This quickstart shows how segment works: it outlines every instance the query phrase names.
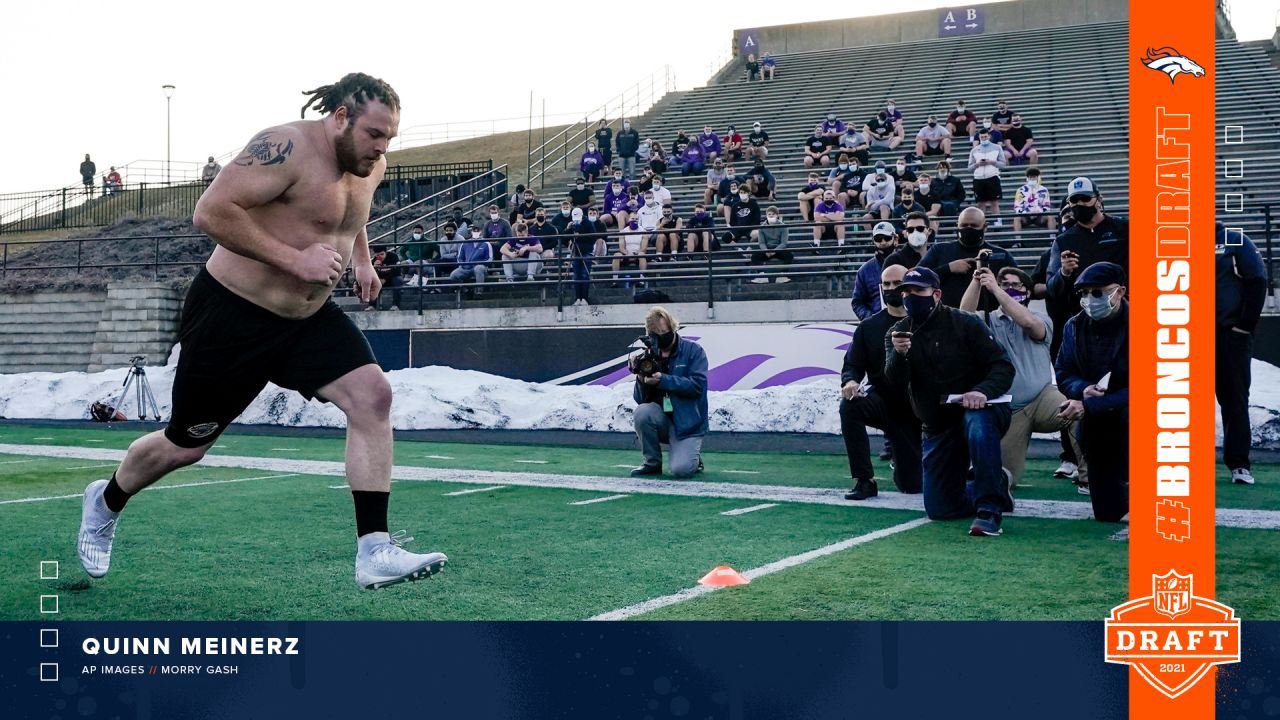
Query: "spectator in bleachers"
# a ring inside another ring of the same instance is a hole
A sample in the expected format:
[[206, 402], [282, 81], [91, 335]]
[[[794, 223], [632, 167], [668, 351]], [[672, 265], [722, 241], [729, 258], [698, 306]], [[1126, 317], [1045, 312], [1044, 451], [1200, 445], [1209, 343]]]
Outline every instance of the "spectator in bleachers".
[[686, 146], [692, 142], [692, 141], [683, 129], [679, 130], [675, 139], [672, 144], [671, 153], [671, 157], [678, 162]]
[[[930, 218], [934, 218], [941, 212], [942, 204], [940, 193], [940, 186], [928, 172], [923, 172], [918, 177], [914, 190], [914, 197], [915, 203], [921, 205]], [[936, 221], [932, 222], [936, 228]]]
[[610, 287], [618, 288], [621, 268], [624, 261], [628, 263], [637, 262], [640, 273], [640, 280], [645, 279], [643, 274], [647, 268], [647, 257], [650, 239], [652, 234], [641, 229], [637, 218], [632, 218], [618, 237], [618, 249], [614, 253], [612, 262], [613, 280]]
[[696, 174], [701, 174], [705, 169], [706, 158], [702, 146], [696, 142], [692, 142], [685, 146], [684, 150], [681, 154], [679, 160], [681, 167], [681, 176], [686, 177]]
[[597, 147], [602, 156], [604, 168], [612, 165], [613, 130], [607, 124], [605, 119], [601, 117], [594, 135]]
[[716, 214], [722, 217], [725, 225], [731, 224], [731, 215], [730, 210], [737, 198], [741, 184], [737, 179], [732, 177], [726, 181], [728, 186], [727, 192], [721, 198], [719, 203], [716, 208]]
[[804, 167], [809, 168], [817, 166], [829, 166], [832, 160], [830, 154], [833, 150], [822, 133], [820, 124], [815, 126], [814, 133], [805, 142]]
[[893, 167], [887, 169], [895, 184], [899, 187], [909, 183], [913, 185], [917, 182], [917, 176], [915, 172], [907, 163], [906, 158], [899, 158], [895, 163]]
[[[926, 267], [910, 269], [903, 277], [904, 301], [908, 316], [892, 326], [886, 341], [885, 375], [888, 383], [906, 389], [913, 409], [923, 426], [922, 451], [924, 506], [929, 519], [944, 520], [975, 516], [968, 533], [975, 536], [1001, 535], [1002, 514], [1014, 510], [1001, 462], [1000, 441], [1010, 422], [1008, 403], [990, 403], [1008, 391], [1015, 376], [1013, 366], [980, 317], [954, 309], [942, 303], [938, 277]], [[958, 403], [938, 402], [952, 395], [959, 395]]]
[[408, 240], [398, 248], [397, 254], [401, 262], [410, 265], [413, 273], [423, 277], [436, 277], [440, 264], [441, 253], [439, 243], [425, 238], [425, 228], [421, 225], [415, 225], [412, 229]]
[[[757, 232], [759, 242], [758, 249], [752, 252], [750, 262], [751, 266], [762, 266], [771, 261], [775, 260], [789, 266], [794, 260], [794, 254], [786, 249], [788, 242], [788, 230], [777, 207], [771, 206], [766, 209], [765, 224]], [[762, 270], [750, 282], [757, 284], [763, 284], [770, 281]], [[783, 275], [776, 275], [775, 283], [790, 283], [790, 278]]]
[[757, 121], [753, 123], [753, 129], [748, 138], [747, 154], [750, 158], [763, 160], [767, 158], [769, 151], [769, 136], [767, 132], [762, 129], [761, 123]]
[[846, 124], [841, 120], [835, 112], [828, 112], [826, 118], [821, 124], [823, 135], [827, 138], [830, 145], [834, 147], [839, 145], [840, 136], [846, 132], [847, 128]]
[[820, 223], [813, 226], [813, 243], [815, 247], [820, 245], [823, 235], [828, 231], [834, 231], [838, 246], [843, 247], [845, 238], [845, 206], [837, 200], [836, 192], [830, 187], [823, 192], [822, 200], [814, 206], [814, 223]]
[[810, 171], [806, 184], [797, 195], [799, 211], [803, 222], [811, 222], [814, 204], [822, 198], [826, 184], [822, 182], [820, 174]]
[[971, 137], [976, 127], [976, 118], [972, 111], [967, 109], [965, 101], [961, 99], [957, 101], [955, 110], [949, 113], [946, 122], [946, 128], [952, 137], [960, 136]]
[[723, 160], [717, 159], [707, 171], [706, 176], [706, 185], [704, 189], [703, 200], [704, 203], [711, 203], [715, 198], [721, 183], [728, 177]]
[[1081, 274], [1095, 263], [1105, 261], [1117, 264], [1127, 275], [1129, 248], [1129, 228], [1127, 220], [1103, 212], [1103, 199], [1096, 185], [1090, 178], [1081, 176], [1073, 179], [1067, 187], [1067, 199], [1074, 223], [1063, 231], [1054, 242], [1048, 270], [1048, 297], [1069, 299], [1073, 291], [1072, 285]]
[[1001, 441], [1002, 463], [1009, 476], [1010, 487], [1016, 487], [1023, 478], [1028, 445], [1033, 432], [1046, 433], [1065, 432], [1070, 442], [1074, 442], [1073, 423], [1062, 416], [1060, 411], [1066, 399], [1054, 383], [1054, 369], [1049, 350], [1052, 337], [1052, 322], [1048, 316], [1029, 307], [1032, 296], [1032, 278], [1018, 268], [1008, 267], [995, 272], [983, 267], [975, 271], [959, 308], [973, 313], [977, 309], [979, 296], [985, 293], [996, 299], [998, 307], [985, 318], [992, 335], [1005, 351], [1016, 371], [1011, 388], [1011, 422]]
[[898, 236], [893, 224], [886, 222], [879, 222], [872, 228], [873, 255], [860, 266], [856, 272], [851, 304], [854, 313], [859, 320], [865, 320], [881, 310], [880, 278], [887, 258], [896, 250]]
[[463, 239], [469, 234], [468, 231], [471, 224], [469, 220], [464, 213], [461, 205], [456, 205], [451, 209], [451, 214], [448, 220], [452, 221], [456, 230]]
[[502, 218], [497, 204], [489, 205], [489, 217], [488, 221], [483, 228], [483, 234], [486, 240], [493, 241], [498, 241], [512, 236], [512, 228], [510, 223], [506, 219]]
[[591, 207], [594, 203], [595, 191], [587, 184], [587, 180], [585, 176], [579, 176], [576, 179], [574, 188], [569, 191], [569, 201], [573, 207], [584, 209]]
[[604, 182], [604, 203], [606, 207], [614, 200], [616, 195], [625, 195], [629, 184], [624, 178], [618, 177]]
[[655, 174], [661, 175], [665, 175], [669, 169], [667, 156], [664, 151], [660, 143], [653, 142], [650, 147], [650, 159], [648, 164]]
[[776, 180], [772, 174], [765, 166], [763, 159], [756, 158], [751, 169], [746, 175], [743, 181], [748, 187], [753, 197], [771, 201], [775, 200]]
[[459, 231], [458, 226], [454, 220], [447, 220], [442, 229], [442, 233], [438, 239], [440, 256], [436, 266], [436, 275], [448, 275], [456, 268], [458, 252], [463, 244], [470, 235], [470, 226], [465, 234]]
[[942, 155], [949, 158], [951, 153], [952, 134], [946, 126], [938, 123], [936, 116], [931, 115], [916, 135], [915, 148], [915, 155], [919, 157], [934, 155]]
[[777, 64], [776, 59], [771, 56], [771, 54], [766, 52], [763, 56], [762, 63], [762, 79], [766, 81], [774, 79], [776, 75], [776, 70]]
[[202, 167], [201, 180], [206, 184], [211, 183], [216, 177], [223, 167], [217, 162], [213, 156], [209, 156], [206, 165]]
[[903, 116], [901, 112], [897, 107], [894, 99], [891, 98], [886, 101], [884, 109], [888, 120], [891, 122], [894, 128], [894, 133], [898, 138], [898, 143], [901, 143], [905, 136], [903, 126]]
[[868, 134], [862, 129], [849, 125], [838, 140], [838, 152], [846, 154], [852, 159], [865, 166], [870, 163], [870, 156], [871, 140]]
[[[998, 273], [1006, 267], [1017, 267], [1016, 261], [1008, 251], [985, 240], [986, 220], [981, 210], [975, 207], [966, 207], [957, 218], [957, 240], [953, 242], [939, 242], [933, 245], [920, 261], [920, 265], [928, 268], [939, 276], [943, 303], [953, 308], [959, 307], [965, 291], [969, 285], [974, 271], [979, 267], [986, 267]], [[978, 309], [984, 312], [994, 310], [997, 306], [994, 298], [984, 293], [979, 302]]]
[[880, 161], [876, 164], [874, 173], [868, 174], [863, 181], [861, 196], [865, 213], [863, 219], [877, 219], [886, 220], [890, 217], [895, 200], [895, 185], [891, 176], [887, 173], [884, 162]]
[[893, 208], [891, 212], [891, 218], [896, 221], [895, 225], [902, 227], [902, 220], [912, 213], [918, 212], [923, 213], [927, 212], [924, 206], [917, 202], [915, 196], [915, 192], [911, 183], [909, 182], [903, 184], [898, 192], [899, 201]]
[[641, 178], [636, 186], [641, 193], [651, 190], [653, 186], [653, 180], [656, 174], [649, 168], [645, 168]]
[[594, 208], [584, 213], [580, 208], [575, 208], [572, 213], [574, 239], [570, 249], [573, 255], [572, 266], [574, 280], [575, 306], [589, 306], [591, 270], [592, 260], [603, 245], [607, 229]]
[[698, 250], [704, 254], [710, 252], [711, 242], [713, 234], [714, 220], [706, 205], [699, 203], [694, 206], [693, 216], [685, 226], [686, 232], [686, 252], [691, 254]]
[[884, 309], [860, 322], [844, 357], [841, 379], [840, 420], [853, 486], [844, 499], [861, 501], [879, 494], [874, 478], [866, 427], [875, 427], [883, 430], [886, 445], [894, 446], [893, 480], [900, 492], [917, 493], [921, 492], [920, 422], [911, 409], [905, 388], [890, 383], [884, 375], [886, 352], [885, 337], [893, 324], [906, 316], [903, 294], [899, 286], [908, 268], [898, 263], [886, 265], [877, 281]]
[[1023, 124], [1021, 115], [1013, 114], [1010, 128], [1004, 134], [1004, 141], [1006, 157], [1009, 163], [1013, 165], [1029, 164], [1035, 166], [1038, 162], [1038, 150], [1034, 147], [1035, 143], [1034, 136], [1030, 128]]
[[762, 216], [759, 204], [745, 186], [739, 186], [738, 194], [731, 202], [727, 210], [729, 230], [721, 236], [722, 244], [734, 244], [740, 242], [758, 242], [758, 232], [750, 227], [760, 225]]
[[602, 153], [598, 149], [594, 141], [589, 141], [586, 146], [586, 150], [580, 158], [579, 171], [588, 183], [595, 183], [607, 166], [604, 161]]
[[1007, 132], [1012, 126], [1012, 119], [1014, 114], [1008, 108], [1006, 101], [998, 99], [996, 111], [990, 117], [992, 124], [992, 129], [1001, 133], [1007, 137]]
[[894, 264], [900, 264], [907, 268], [917, 267], [928, 250], [932, 232], [929, 226], [927, 214], [917, 211], [906, 215], [902, 237], [904, 241], [899, 243], [896, 250], [885, 260], [884, 266], [888, 267]]
[[983, 117], [979, 123], [976, 131], [971, 137], [971, 146], [977, 146], [981, 141], [980, 135], [985, 129], [989, 133], [991, 142], [999, 145], [1003, 145], [1003, 134], [999, 131], [993, 129], [993, 121], [988, 117]]
[[626, 226], [630, 215], [629, 203], [630, 197], [627, 191], [623, 190], [620, 183], [615, 181], [608, 186], [602, 214], [600, 218], [607, 227], [621, 228]]
[[863, 130], [873, 148], [882, 148], [893, 150], [900, 144], [901, 140], [886, 110], [881, 110], [864, 125]]
[[1255, 481], [1251, 473], [1249, 403], [1254, 335], [1266, 298], [1266, 268], [1254, 243], [1239, 230], [1232, 230], [1229, 238], [1223, 223], [1217, 222], [1215, 229], [1216, 312], [1215, 373], [1216, 394], [1221, 410], [1223, 433], [1223, 462], [1230, 471], [1232, 483], [1253, 485]]
[[631, 185], [631, 180], [622, 171], [620, 167], [613, 165], [610, 169], [612, 176], [612, 183], [616, 184], [621, 182], [623, 189], [629, 189]]
[[860, 200], [860, 192], [864, 177], [856, 161], [852, 159], [847, 155], [841, 153], [836, 167], [831, 170], [827, 178], [829, 187], [835, 192], [840, 195], [843, 203], [850, 205], [858, 204]]
[[[528, 231], [530, 238], [538, 243], [541, 247], [542, 261], [554, 258], [560, 247], [560, 229], [548, 218], [546, 208], [538, 210], [532, 223], [528, 225]], [[570, 216], [571, 209], [566, 202], [561, 207], [566, 223]]]
[[937, 185], [936, 189], [941, 201], [941, 206], [935, 216], [955, 217], [961, 208], [965, 204], [967, 193], [962, 181], [951, 172], [951, 163], [947, 159], [938, 163], [933, 183]]
[[729, 124], [727, 133], [722, 139], [722, 144], [724, 151], [724, 156], [731, 161], [739, 161], [743, 159], [743, 137], [736, 130], [735, 126]]
[[760, 64], [753, 52], [749, 53], [745, 65], [748, 82], [760, 80]]
[[514, 281], [517, 276], [530, 281], [540, 271], [543, 247], [538, 238], [530, 236], [529, 225], [524, 222], [519, 222], [513, 227], [514, 237], [506, 239], [499, 249], [504, 260], [503, 269], [506, 282]]
[[79, 170], [85, 190], [89, 195], [92, 195], [96, 173], [96, 164], [90, 159], [90, 154], [86, 153], [83, 162], [79, 165]]
[[[459, 283], [471, 280], [478, 284], [484, 284], [488, 268], [488, 264], [493, 262], [493, 249], [491, 244], [482, 237], [482, 228], [473, 225], [470, 229], [470, 239], [463, 243], [459, 249], [457, 256], [457, 266], [449, 276], [450, 281]], [[476, 295], [482, 294], [482, 288], [476, 288]]]
[[[389, 309], [395, 311], [399, 309], [404, 283], [399, 256], [392, 250], [386, 246], [379, 246], [371, 259], [371, 263], [381, 283], [384, 291], [390, 290], [391, 304]], [[377, 300], [375, 299], [366, 306], [365, 310], [377, 310]]]
[[517, 184], [514, 192], [508, 198], [505, 204], [504, 208], [513, 208], [521, 202], [526, 188], [524, 184]]
[[1048, 229], [1051, 237], [1056, 236], [1056, 214], [1047, 188], [1040, 182], [1041, 174], [1038, 168], [1032, 167], [1025, 172], [1025, 182], [1016, 192], [1014, 202], [1014, 218], [1015, 242], [1022, 242], [1021, 230], [1024, 226], [1031, 227], [1042, 226]]
[[616, 135], [615, 142], [617, 153], [622, 162], [622, 170], [624, 177], [631, 178], [635, 176], [636, 161], [640, 143], [639, 133], [633, 128], [629, 120], [624, 119], [622, 123], [622, 130]]
[[719, 204], [727, 203], [736, 193], [736, 187], [730, 187], [741, 181], [736, 172], [735, 166], [731, 163], [726, 163], [724, 170], [726, 175], [720, 182], [716, 191], [716, 202]]
[[636, 165], [645, 170], [651, 170], [649, 164], [651, 157], [651, 153], [652, 139], [646, 138], [640, 141], [636, 154]]
[[698, 136], [697, 140], [698, 144], [702, 147], [704, 156], [704, 162], [712, 162], [721, 156], [723, 151], [719, 135], [713, 129], [711, 125], [705, 125], [702, 133]]
[[633, 217], [638, 223], [641, 230], [647, 234], [651, 245], [656, 244], [656, 232], [662, 217], [663, 206], [657, 197], [655, 192], [651, 190], [643, 194], [641, 203]]
[[104, 177], [104, 190], [109, 194], [113, 194], [123, 188], [123, 181], [121, 176], [114, 166], [110, 166], [108, 174]]
[[527, 188], [524, 192], [522, 198], [522, 202], [513, 209], [509, 215], [508, 220], [513, 227], [519, 221], [524, 221], [526, 224], [532, 221], [538, 210], [544, 207], [541, 201], [536, 200], [536, 194], [531, 188]]
[[651, 190], [660, 206], [671, 206], [673, 202], [672, 196], [670, 190], [665, 187], [664, 177], [656, 174], [652, 179]]
[[[983, 127], [979, 132], [980, 141], [969, 153], [968, 168], [973, 174], [973, 186], [976, 203], [987, 215], [999, 216], [999, 202], [1002, 197], [1002, 191], [1000, 179], [1000, 169], [1006, 165], [1004, 153], [1000, 146], [991, 141], [990, 131]], [[1002, 221], [998, 217], [991, 223], [995, 226], [1002, 226]]]
[[1056, 376], [1059, 389], [1069, 399], [1061, 413], [1066, 421], [1080, 421], [1080, 445], [1088, 471], [1089, 492], [1095, 519], [1104, 522], [1119, 522], [1128, 511], [1129, 362], [1126, 272], [1116, 263], [1098, 261], [1080, 272], [1074, 284], [1083, 310], [1068, 321], [1056, 365]]
[[681, 218], [675, 215], [673, 207], [669, 204], [661, 207], [661, 217], [658, 223], [656, 238], [656, 254], [655, 261], [661, 261], [667, 259], [668, 255], [673, 258], [680, 250], [680, 237], [684, 226]]

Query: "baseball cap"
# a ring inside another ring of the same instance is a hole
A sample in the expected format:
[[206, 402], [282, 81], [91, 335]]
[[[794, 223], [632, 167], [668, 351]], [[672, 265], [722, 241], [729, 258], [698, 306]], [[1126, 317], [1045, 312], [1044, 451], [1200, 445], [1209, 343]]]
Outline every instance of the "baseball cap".
[[936, 289], [940, 287], [940, 281], [937, 275], [931, 269], [924, 267], [916, 267], [909, 270], [904, 276], [900, 286], [905, 287], [920, 287]]
[[875, 164], [875, 169], [879, 172], [884, 171], [886, 167], [885, 163], [882, 161], [877, 161]]
[[574, 208], [571, 212], [571, 216], [572, 220], [576, 222], [582, 220], [583, 216], [583, 212], [581, 208]]
[[872, 233], [873, 237], [879, 235], [892, 236], [896, 235], [895, 227], [889, 222], [882, 221], [874, 225]]
[[1082, 272], [1074, 283], [1075, 287], [1102, 287], [1113, 284], [1126, 285], [1126, 272], [1120, 265], [1110, 262], [1099, 262], [1091, 265]]
[[1097, 197], [1098, 190], [1094, 182], [1088, 177], [1081, 176], [1073, 179], [1068, 186], [1066, 195], [1068, 199], [1072, 197], [1083, 195], [1090, 197]]

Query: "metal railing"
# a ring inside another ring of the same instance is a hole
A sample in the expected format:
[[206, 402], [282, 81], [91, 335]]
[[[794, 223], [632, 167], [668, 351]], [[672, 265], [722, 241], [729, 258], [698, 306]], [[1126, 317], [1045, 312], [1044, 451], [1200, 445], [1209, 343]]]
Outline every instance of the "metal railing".
[[532, 188], [537, 182], [539, 189], [544, 187], [548, 171], [567, 170], [571, 158], [579, 158], [589, 139], [593, 138], [599, 120], [604, 120], [606, 127], [615, 128], [623, 118], [635, 118], [645, 113], [675, 88], [675, 79], [668, 65], [663, 68], [661, 75], [653, 73], [595, 109], [581, 115], [580, 122], [576, 122], [550, 138], [543, 137], [539, 145], [533, 148], [531, 135], [527, 162], [526, 185]]
[[366, 225], [370, 246], [391, 244], [398, 245], [402, 234], [415, 225], [430, 222], [429, 232], [434, 232], [450, 219], [440, 217], [458, 207], [466, 207], [464, 214], [472, 212], [479, 206], [496, 203], [505, 209], [507, 188], [507, 164], [476, 175], [454, 185], [398, 208], [394, 211], [372, 219]]
[[55, 190], [0, 195], [0, 233], [7, 233], [108, 225], [128, 214], [178, 217], [191, 214], [207, 184], [197, 181], [178, 183], [128, 183], [115, 188], [68, 187]]

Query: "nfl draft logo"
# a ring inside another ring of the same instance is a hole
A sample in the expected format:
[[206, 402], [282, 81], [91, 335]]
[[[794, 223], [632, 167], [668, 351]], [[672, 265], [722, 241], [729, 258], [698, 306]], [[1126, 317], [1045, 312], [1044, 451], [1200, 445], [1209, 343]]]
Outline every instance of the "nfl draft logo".
[[1205, 69], [1197, 63], [1183, 55], [1172, 47], [1166, 46], [1156, 49], [1148, 48], [1145, 56], [1141, 58], [1141, 62], [1147, 67], [1167, 74], [1172, 84], [1176, 79], [1177, 75], [1185, 73], [1195, 77], [1202, 77], [1205, 73]]
[[1142, 677], [1168, 697], [1175, 698], [1196, 684], [1215, 665], [1240, 662], [1240, 622], [1232, 608], [1216, 601], [1193, 595], [1193, 575], [1181, 575], [1172, 569], [1164, 574], [1152, 576], [1152, 595], [1130, 601], [1114, 608], [1106, 623], [1106, 662], [1132, 665]]

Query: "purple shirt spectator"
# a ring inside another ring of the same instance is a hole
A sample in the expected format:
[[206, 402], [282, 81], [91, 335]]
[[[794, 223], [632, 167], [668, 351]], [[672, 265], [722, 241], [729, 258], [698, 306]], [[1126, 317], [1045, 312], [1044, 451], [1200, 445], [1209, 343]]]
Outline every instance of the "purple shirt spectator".
[[704, 152], [708, 154], [713, 152], [718, 155], [722, 153], [722, 146], [719, 136], [714, 132], [709, 133], [703, 133], [698, 136], [698, 143], [702, 148]]

